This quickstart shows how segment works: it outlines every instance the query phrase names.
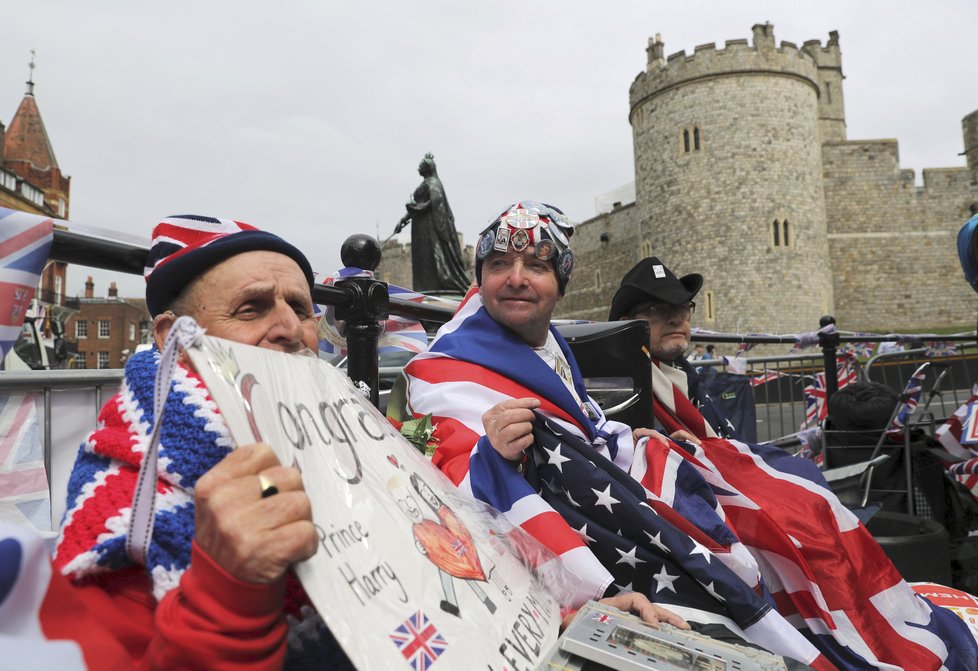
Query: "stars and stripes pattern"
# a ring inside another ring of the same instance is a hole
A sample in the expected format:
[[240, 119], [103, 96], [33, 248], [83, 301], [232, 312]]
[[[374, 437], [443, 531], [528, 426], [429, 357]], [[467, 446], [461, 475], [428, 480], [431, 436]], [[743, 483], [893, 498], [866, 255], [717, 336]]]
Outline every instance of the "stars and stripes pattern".
[[26, 313], [33, 297], [48, 256], [53, 239], [54, 219], [4, 208], [0, 208], [0, 361], [8, 353], [20, 334]]
[[[649, 440], [636, 450], [629, 426], [607, 420], [596, 403], [587, 397], [582, 377], [564, 340], [552, 331], [571, 368], [573, 386], [583, 408], [557, 375], [534, 351], [488, 316], [477, 294], [470, 293], [454, 319], [442, 328], [428, 352], [415, 357], [406, 368], [410, 411], [416, 416], [432, 413], [439, 444], [433, 460], [462, 490], [490, 504], [551, 549], [575, 578], [564, 601], [572, 606], [616, 592], [647, 587], [654, 601], [657, 591], [674, 593], [667, 585], [678, 579], [698, 584], [690, 571], [703, 583], [693, 591], [676, 590], [676, 598], [734, 618], [752, 641], [802, 661], [813, 662], [820, 654], [753, 591], [761, 589], [758, 566], [727, 525], [714, 492], [683, 459]], [[483, 434], [481, 414], [504, 399], [534, 396], [542, 400], [538, 411], [547, 432], [562, 444], [578, 446], [576, 458], [570, 451], [557, 450], [542, 432], [533, 456], [546, 475], [532, 483], [501, 457]], [[564, 459], [573, 459], [594, 476], [579, 487], [555, 494], [545, 482], [555, 483], [552, 469], [573, 468]], [[613, 569], [652, 561], [646, 550], [666, 559], [641, 578], [616, 577]], [[613, 522], [630, 491], [634, 533], [627, 534]], [[641, 547], [607, 544], [614, 535], [644, 540]], [[573, 512], [608, 513], [603, 523], [591, 523]], [[707, 564], [726, 576], [725, 587], [705, 573]], [[675, 549], [675, 560], [656, 547], [655, 541]], [[650, 536], [636, 531], [647, 518]], [[710, 588], [731, 604], [727, 605], [709, 592]], [[585, 466], [585, 461], [604, 467]]]
[[44, 461], [41, 429], [38, 422], [33, 395], [21, 394], [0, 394], [0, 519], [24, 526], [31, 526], [35, 531], [51, 536], [51, 514], [49, 490]]
[[[407, 365], [410, 410], [417, 416], [432, 413], [440, 442], [433, 461], [462, 489], [498, 509], [553, 550], [578, 578], [579, 598], [641, 587], [653, 598], [698, 600], [742, 623], [746, 637], [775, 652], [824, 668], [863, 669], [972, 669], [978, 659], [975, 642], [955, 617], [915, 597], [871, 536], [824, 485], [815, 467], [779, 450], [717, 438], [690, 402], [654, 374], [673, 367], [653, 368], [657, 416], [669, 432], [681, 427], [702, 437], [703, 446], [643, 442], [633, 445], [629, 428], [607, 421], [586, 395], [578, 369], [562, 340], [555, 336], [572, 369], [573, 387], [587, 408], [583, 409], [558, 377], [526, 344], [488, 317], [477, 295], [470, 294], [453, 320], [442, 328], [429, 351]], [[512, 463], [504, 461], [483, 434], [482, 413], [503, 400], [528, 396], [541, 399], [532, 455], [526, 464], [528, 478], [538, 473], [535, 487]], [[747, 591], [776, 606], [767, 610], [746, 598]], [[578, 463], [580, 467], [574, 478], [559, 477]]]
[[899, 398], [898, 408], [885, 432], [892, 436], [898, 436], [902, 434], [909, 419], [919, 403], [924, 379], [931, 363], [925, 362], [912, 374]]
[[431, 667], [440, 655], [444, 653], [450, 645], [443, 635], [439, 632], [422, 611], [418, 610], [409, 617], [388, 636], [404, 657], [416, 671], [425, 671]]
[[763, 580], [780, 612], [840, 669], [966, 669], [978, 663], [978, 645], [956, 617], [917, 598], [871, 535], [837, 499], [813, 464], [776, 448], [715, 437], [709, 425], [680, 390], [680, 372], [669, 366], [652, 367], [655, 415], [668, 433], [683, 429], [696, 434], [702, 444], [688, 447], [692, 462], [710, 484], [733, 530], [758, 562]]
[[[378, 342], [378, 354], [403, 351], [417, 353], [426, 351], [428, 344], [427, 332], [418, 320], [391, 314], [381, 325], [381, 332]], [[316, 309], [319, 319], [319, 348], [321, 352], [333, 355], [343, 355], [347, 354], [346, 341], [335, 318], [335, 309], [332, 305], [317, 305]], [[428, 303], [439, 300], [392, 284], [387, 287], [390, 296], [418, 303]], [[346, 267], [323, 279], [323, 285], [333, 285], [337, 280], [352, 277], [373, 277], [373, 272], [354, 267]]]

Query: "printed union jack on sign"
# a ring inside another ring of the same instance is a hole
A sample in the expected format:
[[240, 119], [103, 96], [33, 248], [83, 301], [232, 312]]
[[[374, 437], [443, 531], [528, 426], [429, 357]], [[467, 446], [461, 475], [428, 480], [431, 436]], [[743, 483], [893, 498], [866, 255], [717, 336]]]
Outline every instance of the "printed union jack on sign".
[[416, 671], [424, 671], [430, 668], [438, 657], [448, 649], [448, 643], [422, 611], [419, 610], [394, 630], [389, 636], [401, 653]]

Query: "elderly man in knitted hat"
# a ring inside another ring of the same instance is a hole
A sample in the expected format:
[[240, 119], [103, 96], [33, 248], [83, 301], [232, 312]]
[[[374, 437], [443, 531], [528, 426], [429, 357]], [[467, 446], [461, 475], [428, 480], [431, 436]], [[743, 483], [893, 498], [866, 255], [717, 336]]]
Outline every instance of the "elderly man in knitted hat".
[[[122, 391], [102, 408], [98, 426], [81, 448], [69, 482], [67, 507], [54, 564], [77, 583], [97, 617], [125, 643], [134, 668], [276, 668], [318, 660], [323, 668], [347, 668], [350, 664], [324, 626], [289, 569], [292, 564], [314, 555], [318, 539], [311, 520], [311, 507], [297, 469], [281, 465], [267, 444], [233, 447], [227, 428], [197, 373], [181, 364], [174, 374], [161, 427], [153, 533], [142, 566], [130, 554], [126, 543], [136, 479], [149, 439], [159, 350], [137, 353], [127, 363]], [[147, 305], [154, 319], [154, 337], [159, 348], [177, 317], [189, 314], [211, 335], [284, 352], [317, 350], [310, 263], [298, 249], [275, 235], [235, 221], [199, 216], [177, 216], [164, 219], [155, 229], [145, 272]]]

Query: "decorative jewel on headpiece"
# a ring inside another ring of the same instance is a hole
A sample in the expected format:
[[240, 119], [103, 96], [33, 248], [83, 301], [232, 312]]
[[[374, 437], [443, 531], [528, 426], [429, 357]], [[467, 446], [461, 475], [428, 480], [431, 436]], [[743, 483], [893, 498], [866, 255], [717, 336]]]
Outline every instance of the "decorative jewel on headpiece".
[[573, 268], [573, 255], [569, 246], [569, 236], [573, 233], [573, 228], [566, 216], [557, 208], [534, 201], [522, 201], [509, 207], [493, 220], [482, 233], [476, 252], [477, 276], [481, 276], [481, 263], [494, 251], [505, 253], [510, 247], [519, 253], [533, 245], [536, 258], [553, 263], [562, 291]]

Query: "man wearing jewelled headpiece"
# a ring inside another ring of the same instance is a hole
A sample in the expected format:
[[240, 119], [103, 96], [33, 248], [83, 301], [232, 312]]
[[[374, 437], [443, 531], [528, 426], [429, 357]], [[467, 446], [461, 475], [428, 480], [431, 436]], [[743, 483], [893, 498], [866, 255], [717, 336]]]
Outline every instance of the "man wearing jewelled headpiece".
[[[436, 447], [432, 460], [461, 490], [489, 504], [546, 545], [576, 578], [571, 606], [604, 596], [640, 593], [719, 638], [749, 642], [817, 669], [898, 667], [913, 655], [922, 668], [967, 668], [975, 647], [961, 642], [962, 628], [913, 594], [874, 541], [829, 491], [796, 479], [791, 506], [806, 504], [820, 523], [792, 514], [785, 501], [757, 505], [719, 472], [699, 444], [673, 442], [654, 431], [610, 421], [591, 397], [568, 345], [549, 322], [575, 268], [568, 219], [558, 208], [539, 202], [521, 201], [506, 208], [483, 229], [475, 256], [475, 286], [430, 345], [405, 367], [407, 415], [432, 419]], [[943, 659], [907, 636], [881, 632], [869, 599], [880, 587], [852, 562], [873, 566], [873, 575], [887, 585], [896, 618], [922, 624], [932, 636], [949, 644]], [[717, 455], [738, 466], [754, 458], [734, 451]], [[826, 609], [824, 594], [838, 600]], [[848, 548], [851, 558], [838, 556]]]

